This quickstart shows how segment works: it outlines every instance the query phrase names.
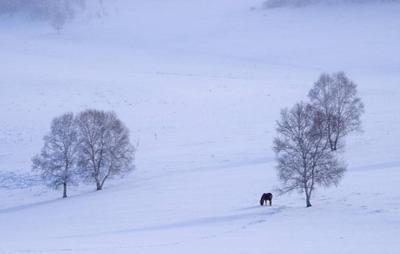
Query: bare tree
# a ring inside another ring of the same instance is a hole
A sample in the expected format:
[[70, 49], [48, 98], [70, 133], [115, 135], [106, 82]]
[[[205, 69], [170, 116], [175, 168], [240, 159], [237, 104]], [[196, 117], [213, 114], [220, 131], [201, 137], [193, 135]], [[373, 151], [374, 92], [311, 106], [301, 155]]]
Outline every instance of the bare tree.
[[129, 136], [129, 131], [121, 121], [119, 120], [114, 112], [108, 112], [97, 110], [86, 110], [78, 115], [77, 122], [79, 133], [79, 165], [82, 175], [86, 180], [96, 182], [96, 190], [101, 190], [106, 180], [115, 175], [123, 175], [129, 171], [133, 170], [134, 148], [130, 143]]
[[331, 75], [325, 73], [321, 75], [319, 79], [309, 93], [309, 97], [314, 107], [323, 114], [324, 119], [327, 124], [327, 135], [331, 150], [333, 151], [337, 150], [340, 143], [340, 140], [351, 132], [361, 129], [361, 116], [364, 112], [364, 106], [361, 100], [357, 95], [357, 85], [346, 77], [345, 72], [338, 72]]
[[67, 113], [52, 120], [50, 133], [44, 137], [44, 145], [40, 154], [35, 156], [32, 160], [33, 164], [33, 170], [39, 170], [42, 178], [50, 187], [57, 189], [61, 186], [63, 187], [63, 198], [67, 198], [67, 185], [74, 183], [77, 147], [77, 135], [73, 113]]
[[277, 164], [278, 175], [283, 185], [281, 192], [290, 192], [296, 190], [305, 194], [307, 207], [311, 207], [311, 197], [314, 190], [318, 185], [326, 187], [333, 185], [337, 185], [341, 179], [345, 171], [345, 166], [337, 159], [336, 154], [331, 152], [328, 141], [326, 137], [326, 124], [320, 112], [316, 111], [311, 105], [302, 102], [295, 105], [291, 110], [285, 109], [281, 112], [281, 119], [278, 123], [277, 131], [279, 136], [274, 139], [274, 150], [276, 154], [278, 165]]

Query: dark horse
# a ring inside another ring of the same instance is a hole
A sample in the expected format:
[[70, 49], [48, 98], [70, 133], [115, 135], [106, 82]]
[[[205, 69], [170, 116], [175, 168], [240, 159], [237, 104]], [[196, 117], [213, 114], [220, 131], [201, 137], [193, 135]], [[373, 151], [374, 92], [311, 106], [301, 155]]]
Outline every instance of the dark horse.
[[271, 207], [272, 205], [272, 200], [273, 196], [272, 193], [264, 193], [261, 198], [260, 200], [260, 204], [261, 206], [269, 204], [268, 203], [268, 200]]

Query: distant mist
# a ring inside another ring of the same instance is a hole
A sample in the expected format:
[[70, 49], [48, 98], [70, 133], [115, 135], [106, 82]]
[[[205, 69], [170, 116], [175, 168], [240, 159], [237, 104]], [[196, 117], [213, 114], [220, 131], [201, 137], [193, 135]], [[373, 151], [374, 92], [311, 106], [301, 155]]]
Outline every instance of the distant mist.
[[343, 4], [351, 3], [356, 4], [377, 3], [381, 3], [400, 2], [400, 0], [268, 0], [264, 2], [263, 7], [269, 9], [273, 8], [286, 7], [300, 7], [314, 5], [319, 4], [323, 5], [324, 4], [330, 5]]

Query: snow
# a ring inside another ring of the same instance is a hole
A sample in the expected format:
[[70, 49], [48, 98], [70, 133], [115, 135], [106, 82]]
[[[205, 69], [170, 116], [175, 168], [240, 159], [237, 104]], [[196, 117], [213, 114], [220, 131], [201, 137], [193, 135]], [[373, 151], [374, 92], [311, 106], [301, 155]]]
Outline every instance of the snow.
[[[29, 23], [8, 17], [0, 17], [0, 167], [0, 253], [265, 253], [399, 253], [400, 213], [400, 150], [399, 146], [400, 52], [400, 5], [395, 3], [381, 4], [318, 6], [265, 10], [261, 8], [263, 1], [227, 0], [194, 2], [179, 0], [157, 1], [120, 0], [108, 7], [108, 15], [100, 19], [81, 18], [68, 25], [59, 35], [41, 22]], [[272, 207], [259, 207], [258, 202], [262, 193], [272, 191], [278, 186], [272, 144], [280, 109], [305, 99], [308, 91], [321, 72], [344, 70], [359, 86], [359, 91], [366, 107], [362, 132], [349, 137], [344, 155], [349, 166], [343, 182], [336, 188], [318, 190], [312, 199], [313, 207], [305, 209], [302, 195], [275, 196]], [[59, 191], [49, 190], [30, 175], [31, 157], [41, 149], [43, 136], [48, 129], [52, 118], [66, 111], [79, 111], [87, 108], [97, 108], [115, 111], [131, 130], [132, 141], [137, 147], [136, 162], [137, 170], [128, 177], [107, 182], [103, 191], [95, 193], [93, 185], [73, 187], [70, 198], [63, 200]]]

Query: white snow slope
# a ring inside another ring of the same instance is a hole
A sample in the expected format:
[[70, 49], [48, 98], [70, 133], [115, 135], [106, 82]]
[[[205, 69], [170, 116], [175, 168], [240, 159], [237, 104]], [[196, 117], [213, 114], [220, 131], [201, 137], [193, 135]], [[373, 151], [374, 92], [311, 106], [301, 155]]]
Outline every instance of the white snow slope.
[[[99, 20], [82, 18], [69, 25], [59, 35], [40, 22], [28, 22], [8, 17], [0, 18], [0, 253], [97, 253], [333, 253], [400, 253], [400, 111], [400, 4], [380, 4], [321, 6], [267, 10], [257, 8], [263, 1], [236, 0], [200, 1], [174, 0], [121, 0], [108, 8], [108, 15]], [[302, 195], [275, 196], [273, 207], [259, 207], [258, 202], [261, 193], [271, 191], [278, 185], [272, 143], [280, 109], [305, 99], [308, 91], [321, 72], [344, 70], [359, 86], [359, 91], [366, 105], [366, 113], [363, 118], [364, 133], [354, 134], [348, 139], [345, 153], [349, 168], [342, 183], [336, 188], [318, 190], [314, 195], [312, 208], [305, 208]], [[104, 191], [95, 192], [92, 185], [74, 187], [69, 199], [61, 199], [59, 191], [49, 190], [29, 175], [31, 157], [41, 149], [43, 136], [48, 130], [52, 118], [66, 111], [77, 112], [87, 108], [96, 108], [115, 111], [131, 130], [133, 143], [138, 146], [136, 158], [137, 170], [126, 178], [107, 182]]]

